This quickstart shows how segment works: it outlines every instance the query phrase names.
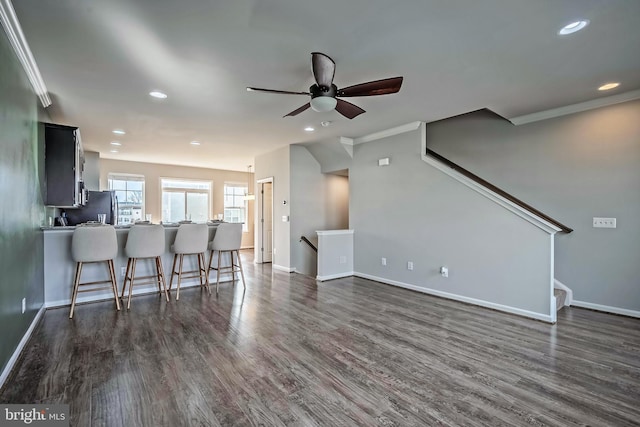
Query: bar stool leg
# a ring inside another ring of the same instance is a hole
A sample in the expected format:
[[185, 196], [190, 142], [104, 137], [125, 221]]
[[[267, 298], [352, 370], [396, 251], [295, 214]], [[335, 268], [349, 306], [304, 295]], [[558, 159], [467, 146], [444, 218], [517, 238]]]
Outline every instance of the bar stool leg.
[[79, 284], [81, 274], [82, 266], [82, 262], [77, 262], [76, 265], [76, 270], [74, 280], [74, 286], [72, 296], [72, 301], [69, 318], [72, 319], [74, 311]]
[[207, 269], [207, 279], [208, 281], [210, 274], [211, 269], [212, 271], [212, 266], [211, 268], [213, 257], [214, 252], [215, 251], [211, 250], [208, 264]]
[[201, 254], [196, 254], [197, 258], [198, 268], [198, 278], [200, 283], [200, 287], [202, 287], [204, 286], [203, 277], [203, 265], [202, 261]]
[[178, 254], [174, 254], [173, 264], [172, 267], [172, 271], [169, 286], [169, 290], [173, 289], [172, 288], [174, 275], [175, 273], [176, 263], [178, 258]]
[[209, 285], [208, 270], [205, 270], [204, 268], [206, 264], [205, 254], [204, 252], [198, 254], [199, 259], [201, 259], [201, 263], [203, 268], [200, 271], [200, 276], [201, 280], [204, 274], [204, 276], [205, 284], [204, 284], [209, 294], [211, 294], [210, 286]]
[[165, 274], [164, 274], [162, 262], [160, 257], [156, 257], [156, 267], [158, 270], [158, 275], [162, 282], [163, 291], [165, 295], [167, 302], [169, 302], [169, 296], [166, 283]]
[[127, 262], [127, 263], [124, 280], [123, 282], [123, 286], [120, 298], [124, 301], [124, 297], [127, 285], [127, 281], [129, 277], [130, 273], [131, 259], [130, 257]]
[[129, 280], [129, 289], [127, 306], [127, 310], [131, 309], [130, 308], [133, 287], [134, 283], [137, 260], [135, 257], [132, 261], [131, 276]]
[[156, 257], [154, 258], [156, 273], [156, 280], [155, 280], [158, 287], [158, 292], [161, 293], [162, 293], [161, 285], [160, 281], [161, 279], [160, 270], [158, 264], [158, 257]]
[[233, 278], [233, 282], [235, 285], [236, 281], [236, 270], [235, 265], [233, 262], [233, 252], [235, 251], [229, 251], [229, 255], [231, 258], [231, 274]]
[[217, 271], [216, 292], [216, 297], [218, 294], [218, 290], [220, 278], [220, 274], [221, 260], [222, 252], [220, 251], [218, 251], [217, 267]]
[[177, 288], [176, 300], [179, 300], [180, 287], [181, 283], [182, 274], [183, 268], [183, 264], [184, 254], [180, 254], [179, 271], [178, 273]]
[[109, 269], [110, 277], [115, 300], [117, 309], [119, 311], [121, 310], [118, 296], [117, 284], [115, 272], [114, 263], [112, 259], [107, 261]]
[[239, 253], [239, 251], [236, 251], [236, 255], [238, 260], [238, 264], [242, 278], [243, 288], [246, 288], [245, 280], [243, 272], [242, 264], [241, 259]]

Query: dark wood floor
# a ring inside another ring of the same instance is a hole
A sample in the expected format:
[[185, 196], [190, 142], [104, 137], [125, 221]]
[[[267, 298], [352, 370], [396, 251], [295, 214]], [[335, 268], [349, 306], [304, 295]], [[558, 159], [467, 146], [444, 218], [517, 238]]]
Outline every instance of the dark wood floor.
[[0, 391], [0, 403], [70, 403], [73, 426], [317, 425], [321, 426], [374, 425], [424, 426], [439, 425], [461, 426], [576, 425], [615, 426], [640, 425], [640, 320], [577, 309], [562, 309], [556, 326], [429, 296], [357, 278], [318, 283], [308, 277], [271, 271], [270, 266], [253, 265], [245, 252], [246, 294], [240, 285], [223, 284], [218, 298], [193, 288], [182, 290], [180, 301], [165, 302], [157, 295], [135, 297], [130, 312], [115, 313], [112, 301], [78, 306], [73, 320], [68, 320], [68, 308], [47, 311], [4, 389]]

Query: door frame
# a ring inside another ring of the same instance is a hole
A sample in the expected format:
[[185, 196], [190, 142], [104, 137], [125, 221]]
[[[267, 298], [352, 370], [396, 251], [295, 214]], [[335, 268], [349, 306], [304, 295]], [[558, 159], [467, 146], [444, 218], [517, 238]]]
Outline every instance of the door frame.
[[[254, 255], [255, 263], [264, 263], [263, 256], [263, 246], [264, 224], [262, 220], [264, 215], [263, 185], [266, 183], [271, 183], [272, 187], [272, 198], [271, 202], [272, 220], [272, 246], [275, 239], [274, 203], [275, 197], [275, 189], [274, 176], [269, 177], [257, 180], [256, 182], [260, 189], [260, 193], [256, 199], [257, 203], [255, 217], [255, 224], [257, 225], [255, 228], [255, 241], [256, 243], [254, 251]], [[273, 262], [273, 254], [271, 262]]]

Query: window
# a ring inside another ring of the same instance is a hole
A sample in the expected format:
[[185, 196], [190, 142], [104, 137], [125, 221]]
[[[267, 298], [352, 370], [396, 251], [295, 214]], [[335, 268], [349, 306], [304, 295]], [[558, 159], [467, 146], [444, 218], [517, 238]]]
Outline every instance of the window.
[[162, 196], [162, 222], [174, 223], [185, 220], [190, 220], [196, 222], [205, 222], [209, 220], [210, 216], [210, 205], [212, 181], [202, 181], [166, 178], [161, 178]]
[[248, 231], [246, 202], [245, 197], [248, 191], [247, 183], [225, 183], [224, 188], [224, 221], [234, 223], [243, 223], [243, 231], [246, 232]]
[[108, 189], [114, 191], [117, 199], [117, 225], [125, 225], [134, 223], [136, 221], [142, 220], [144, 212], [144, 197], [145, 177], [141, 175], [123, 174], [110, 174], [108, 176]]

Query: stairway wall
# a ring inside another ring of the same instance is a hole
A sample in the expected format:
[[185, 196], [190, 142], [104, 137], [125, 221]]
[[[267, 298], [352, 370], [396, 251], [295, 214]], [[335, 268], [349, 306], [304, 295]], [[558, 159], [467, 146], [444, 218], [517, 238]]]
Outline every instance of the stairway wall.
[[317, 230], [348, 229], [348, 202], [349, 194], [347, 177], [322, 174], [321, 166], [307, 148], [299, 145], [291, 145], [290, 150], [290, 186], [291, 256], [292, 266], [297, 272], [315, 277], [317, 273], [317, 254], [305, 243], [300, 241], [300, 236], [304, 235], [317, 246]]
[[[466, 168], [574, 229], [574, 233], [556, 235], [555, 277], [573, 290], [576, 303], [587, 302], [601, 309], [620, 309], [626, 314], [640, 313], [640, 220], [640, 116], [640, 101], [633, 101], [594, 110], [519, 126], [513, 125], [489, 111], [481, 111], [433, 123], [427, 124], [427, 144], [429, 148]], [[592, 217], [617, 217], [618, 229], [596, 229], [592, 227]]]
[[[421, 133], [417, 130], [354, 146], [353, 162], [350, 171], [350, 228], [355, 230], [354, 238], [355, 270], [358, 275], [405, 287], [487, 306], [549, 321], [555, 318], [555, 306], [552, 311], [553, 236], [540, 229], [424, 162], [421, 157]], [[449, 267], [449, 278], [440, 277], [439, 270], [442, 265]], [[390, 157], [390, 166], [379, 167], [377, 159]], [[412, 271], [407, 269], [407, 261], [415, 263]], [[381, 265], [381, 257], [386, 257], [387, 266]]]

